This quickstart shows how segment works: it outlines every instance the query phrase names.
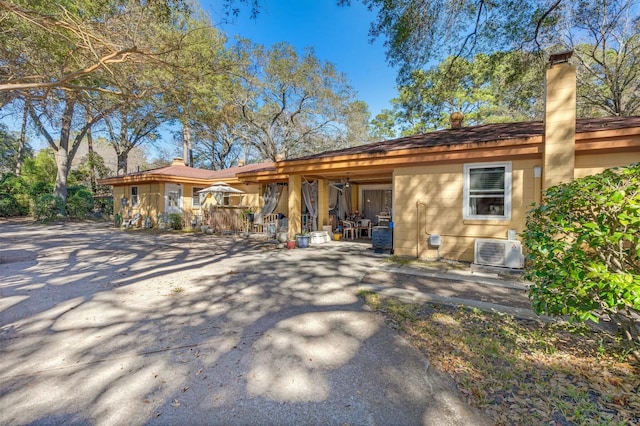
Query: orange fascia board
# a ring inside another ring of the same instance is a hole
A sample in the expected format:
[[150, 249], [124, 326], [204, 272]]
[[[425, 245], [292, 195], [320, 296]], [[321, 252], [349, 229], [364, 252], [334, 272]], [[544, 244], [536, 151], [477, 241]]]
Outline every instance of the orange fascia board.
[[536, 155], [542, 152], [542, 137], [537, 137], [524, 140], [514, 140], [451, 146], [441, 146], [425, 148], [397, 150], [379, 154], [362, 154], [287, 162], [278, 168], [281, 173], [290, 174], [295, 174], [313, 171], [336, 171], [340, 169], [349, 170], [360, 168], [388, 168], [392, 166], [406, 166], [426, 164], [480, 160], [497, 157], [515, 157]]
[[257, 173], [249, 172], [237, 176], [240, 183], [261, 183], [288, 182], [290, 176], [283, 174], [277, 174], [273, 172], [261, 172]]
[[542, 151], [542, 136], [537, 136], [529, 138], [504, 140], [466, 144], [395, 150], [375, 154], [367, 153], [315, 158], [300, 160], [289, 160], [276, 163], [274, 171], [248, 172], [238, 176], [242, 180], [256, 180], [264, 182], [278, 180], [286, 181], [291, 174], [300, 174], [326, 172], [353, 172], [363, 168], [369, 171], [377, 169], [388, 169], [392, 167], [426, 164], [433, 164], [498, 158], [527, 157], [539, 155]]
[[576, 142], [585, 140], [602, 139], [614, 139], [630, 137], [631, 138], [636, 137], [640, 137], [640, 127], [630, 127], [628, 128], [623, 128], [610, 130], [608, 129], [599, 131], [583, 132], [576, 134]]
[[211, 179], [191, 178], [159, 174], [144, 174], [140, 175], [133, 175], [118, 177], [99, 179], [98, 183], [102, 185], [115, 185], [113, 186], [135, 184], [153, 182], [186, 183], [184, 184], [199, 184], [207, 186], [210, 185]]
[[609, 152], [617, 152], [636, 151], [640, 150], [640, 128], [626, 128], [624, 129], [608, 130], [597, 132], [593, 132], [582, 134], [576, 136], [576, 152], [584, 153]]
[[605, 140], [584, 142], [584, 141], [576, 142], [576, 153], [594, 153], [608, 152], [606, 153], [617, 152], [640, 151], [640, 137], [634, 141], [630, 139], [622, 140]]

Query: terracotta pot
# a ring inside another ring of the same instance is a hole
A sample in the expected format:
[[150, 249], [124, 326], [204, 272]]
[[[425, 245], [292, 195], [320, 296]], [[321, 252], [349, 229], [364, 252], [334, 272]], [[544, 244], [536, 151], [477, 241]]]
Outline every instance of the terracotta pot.
[[287, 242], [287, 248], [290, 249], [294, 249], [296, 246], [296, 241], [292, 240], [288, 241]]

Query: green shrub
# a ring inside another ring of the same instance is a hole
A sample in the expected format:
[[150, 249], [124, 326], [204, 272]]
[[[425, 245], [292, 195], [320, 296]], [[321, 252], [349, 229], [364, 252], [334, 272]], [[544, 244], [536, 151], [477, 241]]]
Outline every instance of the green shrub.
[[42, 195], [47, 194], [52, 194], [54, 189], [54, 184], [47, 182], [39, 181], [29, 186], [27, 192], [28, 194], [34, 202]]
[[94, 204], [93, 196], [91, 192], [83, 187], [73, 190], [67, 198], [66, 209], [68, 216], [76, 218], [83, 218], [93, 210]]
[[22, 216], [28, 214], [29, 210], [29, 201], [27, 193], [27, 186], [23, 179], [11, 173], [6, 173], [0, 179], [0, 217]]
[[169, 216], [169, 222], [171, 229], [178, 230], [182, 230], [184, 227], [184, 221], [182, 215], [178, 213], [170, 213]]
[[2, 193], [0, 195], [0, 217], [7, 217], [20, 216], [21, 212], [18, 206], [18, 203], [15, 197], [12, 194]]
[[60, 214], [64, 209], [64, 201], [59, 197], [52, 194], [41, 194], [33, 204], [33, 215], [36, 220], [47, 220], [52, 218]]
[[103, 216], [111, 216], [114, 212], [114, 205], [112, 197], [98, 197], [95, 201], [95, 205]]
[[640, 313], [640, 164], [624, 168], [607, 170], [600, 174], [579, 179], [550, 188], [544, 194], [541, 205], [528, 212], [524, 241], [530, 261], [527, 278], [534, 283], [529, 293], [536, 313], [554, 316], [567, 316], [573, 320], [583, 321], [587, 320], [610, 319], [620, 326], [627, 338], [640, 344], [638, 320]]

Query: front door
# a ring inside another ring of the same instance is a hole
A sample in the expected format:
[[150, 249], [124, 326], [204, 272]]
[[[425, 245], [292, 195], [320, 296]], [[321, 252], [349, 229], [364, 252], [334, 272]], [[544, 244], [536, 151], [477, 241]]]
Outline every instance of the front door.
[[165, 184], [165, 212], [170, 213], [181, 213], [183, 205], [182, 186], [177, 184]]

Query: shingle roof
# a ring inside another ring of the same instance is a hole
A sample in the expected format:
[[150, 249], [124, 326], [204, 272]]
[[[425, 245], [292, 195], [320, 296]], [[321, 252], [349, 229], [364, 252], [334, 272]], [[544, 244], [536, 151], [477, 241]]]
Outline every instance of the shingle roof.
[[271, 166], [272, 162], [264, 162], [266, 163], [249, 164], [241, 166], [237, 166], [220, 170], [213, 170], [194, 168], [183, 165], [171, 165], [166, 167], [128, 174], [128, 176], [161, 175], [189, 178], [212, 180], [217, 179], [227, 179], [235, 177], [237, 173], [254, 171], [255, 170]]
[[[380, 142], [371, 143], [350, 148], [332, 151], [296, 158], [290, 160], [299, 160], [316, 159], [344, 155], [371, 154], [382, 154], [396, 150], [470, 144], [511, 139], [524, 139], [542, 136], [544, 132], [544, 126], [542, 121], [528, 122], [491, 124], [455, 129], [447, 129]], [[634, 127], [640, 127], [640, 117], [613, 117], [580, 119], [576, 120], [576, 132], [578, 133]]]
[[235, 178], [236, 174], [256, 171], [273, 167], [273, 162], [262, 162], [264, 163], [249, 164], [242, 166], [238, 166], [220, 170], [213, 172], [215, 173], [212, 179], [226, 179]]
[[174, 178], [195, 179], [208, 181], [212, 181], [235, 178], [237, 173], [247, 172], [264, 169], [272, 166], [273, 162], [268, 162], [238, 166], [220, 170], [211, 170], [188, 167], [183, 164], [174, 163], [172, 165], [165, 167], [127, 174], [123, 176], [108, 178], [100, 180], [112, 184], [131, 179], [139, 180], [149, 179], [156, 180], [160, 177], [165, 176], [168, 178]]

